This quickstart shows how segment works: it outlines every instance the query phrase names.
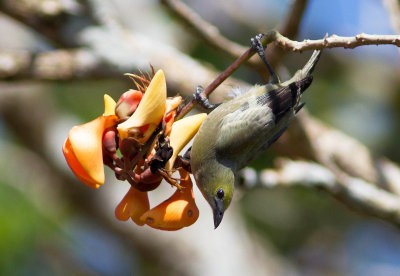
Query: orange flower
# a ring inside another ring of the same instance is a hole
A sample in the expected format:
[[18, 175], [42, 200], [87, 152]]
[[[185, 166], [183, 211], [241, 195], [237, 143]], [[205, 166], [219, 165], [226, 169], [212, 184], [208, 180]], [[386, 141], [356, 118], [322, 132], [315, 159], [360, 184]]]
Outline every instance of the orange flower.
[[63, 148], [63, 152], [68, 164], [78, 179], [88, 186], [94, 188], [99, 188], [104, 182], [104, 171], [102, 149], [102, 139], [104, 130], [114, 125], [118, 118], [113, 113], [113, 106], [115, 109], [115, 102], [107, 95], [105, 95], [105, 114], [90, 122], [83, 125], [73, 127], [70, 131], [68, 137], [64, 143]]
[[144, 213], [139, 219], [151, 227], [162, 230], [174, 231], [191, 225], [198, 219], [199, 211], [195, 203], [192, 187], [193, 185], [188, 172], [182, 169], [179, 171], [182, 179], [181, 181], [182, 191], [177, 190], [171, 197], [154, 208]]
[[142, 226], [144, 223], [140, 218], [145, 212], [149, 210], [150, 206], [147, 192], [143, 192], [139, 191], [132, 187], [131, 186], [129, 190], [122, 200], [118, 205], [115, 210], [115, 215], [117, 219], [125, 221], [130, 218], [138, 225]]

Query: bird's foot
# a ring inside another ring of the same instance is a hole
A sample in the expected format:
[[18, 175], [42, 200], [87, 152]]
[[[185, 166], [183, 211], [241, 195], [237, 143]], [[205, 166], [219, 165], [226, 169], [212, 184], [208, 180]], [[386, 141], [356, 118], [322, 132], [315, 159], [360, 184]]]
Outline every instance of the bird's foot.
[[251, 45], [254, 50], [255, 50], [262, 60], [266, 66], [270, 74], [271, 79], [270, 82], [271, 83], [276, 84], [280, 83], [280, 80], [278, 76], [274, 71], [271, 66], [268, 62], [265, 56], [265, 51], [266, 47], [263, 46], [261, 40], [264, 35], [265, 34], [259, 34], [252, 38], [251, 39]]
[[176, 187], [179, 191], [180, 189], [181, 191], [182, 187], [177, 179], [171, 177], [167, 171], [163, 169], [159, 169], [158, 172], [164, 179], [167, 182], [171, 185]]
[[204, 95], [204, 91], [202, 87], [201, 86], [197, 86], [196, 88], [196, 92], [193, 95], [193, 99], [201, 106], [205, 109], [210, 111], [214, 109], [220, 105], [220, 104], [210, 104], [208, 98]]
[[295, 114], [296, 114], [304, 107], [305, 103], [303, 102], [304, 103], [299, 103], [295, 109]]
[[185, 170], [190, 173], [192, 172], [191, 169], [190, 159], [187, 159], [183, 156], [178, 156], [175, 162], [174, 167], [175, 168], [180, 169], [178, 168], [183, 168]]

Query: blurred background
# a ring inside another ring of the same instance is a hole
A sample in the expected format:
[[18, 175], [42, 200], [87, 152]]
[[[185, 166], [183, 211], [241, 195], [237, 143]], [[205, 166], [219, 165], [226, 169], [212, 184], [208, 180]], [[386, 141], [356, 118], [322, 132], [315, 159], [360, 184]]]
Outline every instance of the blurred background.
[[[106, 184], [98, 190], [92, 190], [78, 181], [69, 169], [62, 154], [61, 147], [71, 127], [94, 119], [103, 112], [103, 94], [108, 93], [115, 99], [134, 85], [123, 73], [149, 70], [149, 64], [165, 71], [169, 95], [179, 94], [188, 99], [197, 85], [207, 85], [234, 60], [230, 56], [211, 46], [191, 29], [184, 26], [166, 5], [154, 0], [1, 0], [0, 8], [0, 275], [288, 275], [400, 275], [400, 233], [398, 227], [358, 211], [354, 211], [325, 191], [300, 185], [288, 186], [240, 188], [220, 227], [214, 231], [211, 211], [197, 190], [195, 194], [201, 217], [194, 225], [176, 232], [165, 232], [135, 225], [132, 221], [120, 222], [114, 216], [114, 209], [129, 188], [129, 183], [117, 181], [110, 170], [106, 170]], [[314, 83], [305, 95], [308, 113], [325, 124], [361, 142], [369, 154], [399, 163], [400, 103], [399, 53], [397, 47], [380, 45], [346, 49], [326, 49], [314, 74]], [[187, 0], [186, 4], [204, 19], [217, 27], [224, 36], [247, 47], [250, 38], [258, 33], [281, 27], [296, 4], [303, 6], [290, 36], [297, 40], [323, 38], [326, 33], [352, 37], [361, 32], [372, 34], [398, 34], [399, 1], [362, 0], [310, 1], [262, 0], [203, 1]], [[294, 73], [312, 55], [310, 51], [302, 53], [283, 52], [273, 63], [283, 79]], [[216, 97], [239, 85], [246, 86], [263, 81], [252, 68], [244, 66], [216, 91]], [[268, 151], [251, 165], [257, 170], [274, 169], [285, 151], [275, 148]], [[150, 195], [153, 206], [174, 191], [167, 183]]]

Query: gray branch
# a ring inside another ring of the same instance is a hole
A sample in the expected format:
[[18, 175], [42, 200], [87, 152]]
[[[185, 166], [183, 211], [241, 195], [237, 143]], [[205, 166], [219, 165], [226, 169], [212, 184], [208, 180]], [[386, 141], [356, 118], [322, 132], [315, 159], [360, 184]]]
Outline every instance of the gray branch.
[[281, 186], [288, 186], [300, 185], [312, 188], [316, 188], [324, 190], [348, 206], [363, 214], [377, 217], [397, 226], [400, 227], [400, 196], [381, 189], [370, 183], [358, 178], [351, 177], [343, 173], [337, 175], [327, 168], [316, 163], [303, 161], [292, 161], [288, 159], [279, 159], [279, 164], [277, 169], [266, 169], [257, 174], [253, 169], [247, 168], [242, 172], [245, 185], [249, 187], [256, 185], [261, 185], [270, 188]]

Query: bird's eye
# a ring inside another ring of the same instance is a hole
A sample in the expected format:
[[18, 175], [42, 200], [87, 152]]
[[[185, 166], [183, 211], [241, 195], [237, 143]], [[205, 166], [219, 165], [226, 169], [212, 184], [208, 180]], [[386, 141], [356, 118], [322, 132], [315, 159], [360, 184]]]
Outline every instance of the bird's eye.
[[223, 189], [218, 189], [217, 193], [217, 197], [221, 199], [223, 199], [224, 195], [224, 193]]

